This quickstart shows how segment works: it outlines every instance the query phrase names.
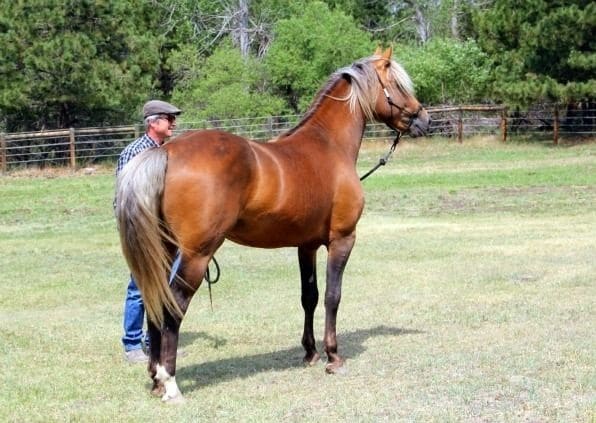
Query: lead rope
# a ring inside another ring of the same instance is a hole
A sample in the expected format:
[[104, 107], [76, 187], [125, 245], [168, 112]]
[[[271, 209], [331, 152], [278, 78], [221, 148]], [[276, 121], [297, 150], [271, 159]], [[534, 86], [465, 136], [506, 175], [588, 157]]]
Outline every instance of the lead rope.
[[385, 155], [380, 158], [378, 164], [369, 171], [359, 178], [361, 182], [373, 173], [380, 167], [386, 165], [391, 155], [395, 151], [396, 147], [400, 140], [401, 132], [397, 131], [397, 134], [389, 150]]
[[208, 283], [208, 287], [209, 295], [211, 310], [213, 312], [212, 288], [211, 286], [215, 284], [219, 281], [221, 273], [219, 264], [213, 255], [211, 262], [212, 261], [215, 267], [216, 275], [214, 279], [211, 279], [211, 275], [209, 267], [209, 263], [204, 276], [204, 280]]

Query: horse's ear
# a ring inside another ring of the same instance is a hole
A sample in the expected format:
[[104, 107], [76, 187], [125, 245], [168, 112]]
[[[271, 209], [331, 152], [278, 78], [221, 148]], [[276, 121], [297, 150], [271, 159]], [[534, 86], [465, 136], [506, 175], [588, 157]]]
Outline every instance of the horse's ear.
[[383, 58], [387, 60], [391, 60], [392, 54], [392, 46], [389, 46], [382, 55]]
[[382, 56], [383, 53], [380, 44], [376, 49], [374, 53], [375, 56]]

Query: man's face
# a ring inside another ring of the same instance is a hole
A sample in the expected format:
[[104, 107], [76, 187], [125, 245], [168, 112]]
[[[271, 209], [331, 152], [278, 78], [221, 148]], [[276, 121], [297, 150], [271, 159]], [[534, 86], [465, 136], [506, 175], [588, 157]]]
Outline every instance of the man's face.
[[176, 115], [160, 115], [159, 118], [152, 122], [152, 128], [156, 136], [160, 138], [159, 141], [162, 141], [171, 136], [173, 130], [176, 126]]

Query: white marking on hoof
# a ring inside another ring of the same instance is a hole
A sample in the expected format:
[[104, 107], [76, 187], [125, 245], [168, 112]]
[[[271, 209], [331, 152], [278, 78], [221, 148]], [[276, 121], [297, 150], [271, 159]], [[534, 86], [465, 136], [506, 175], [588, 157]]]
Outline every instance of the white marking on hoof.
[[173, 404], [178, 403], [184, 402], [184, 398], [181, 393], [178, 387], [174, 376], [171, 376], [165, 369], [165, 367], [158, 364], [156, 367], [156, 374], [155, 378], [161, 382], [165, 388], [165, 392], [161, 399], [165, 402]]
[[156, 370], [155, 379], [163, 383], [171, 377], [167, 371], [166, 371], [164, 366], [157, 364], [156, 366]]

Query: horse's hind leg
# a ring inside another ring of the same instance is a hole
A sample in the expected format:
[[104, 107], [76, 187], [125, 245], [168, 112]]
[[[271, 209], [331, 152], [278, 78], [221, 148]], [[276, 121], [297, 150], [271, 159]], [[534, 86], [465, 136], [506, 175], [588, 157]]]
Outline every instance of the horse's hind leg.
[[306, 352], [304, 358], [304, 362], [309, 365], [313, 365], [319, 360], [320, 356], [316, 349], [313, 327], [313, 318], [318, 301], [318, 292], [316, 272], [316, 249], [308, 249], [300, 247], [298, 250], [301, 280], [301, 302], [305, 313], [304, 330], [302, 340], [302, 344]]
[[147, 317], [148, 334], [150, 339], [149, 350], [149, 355], [148, 372], [153, 381], [152, 394], [158, 396], [162, 396], [165, 392], [165, 388], [155, 377], [157, 370], [157, 366], [160, 360], [161, 340], [161, 333], [158, 327]]
[[[150, 341], [149, 346], [149, 356], [148, 371], [150, 376], [153, 380], [152, 394], [160, 397], [165, 393], [165, 389], [162, 383], [159, 382], [155, 377], [157, 370], [157, 366], [160, 362], [161, 350], [161, 330], [147, 317], [147, 328], [148, 337]], [[177, 250], [176, 246], [172, 244], [166, 246], [171, 263], [177, 256]], [[172, 272], [176, 272], [170, 276], [170, 281], [181, 275], [181, 265], [176, 268], [172, 268]]]
[[343, 360], [338, 353], [338, 349], [336, 335], [336, 322], [337, 314], [341, 297], [341, 289], [343, 273], [351, 251], [355, 241], [355, 234], [335, 239], [329, 244], [328, 250], [327, 273], [327, 279], [325, 297], [325, 310], [326, 314], [325, 323], [324, 348], [329, 360], [325, 368], [328, 373], [336, 373], [340, 371], [343, 365]]
[[[153, 371], [150, 366], [150, 375], [153, 379], [154, 383], [152, 392], [162, 396], [162, 400], [171, 403], [183, 402], [183, 397], [177, 385], [175, 377], [176, 371], [176, 363], [179, 331], [182, 319], [176, 318], [164, 309], [164, 324], [160, 331], [161, 335], [159, 349], [151, 343], [151, 362], [155, 361], [155, 357], [159, 357]], [[177, 277], [172, 281], [171, 288], [181, 310], [185, 313], [194, 294], [201, 284], [210, 256], [188, 256], [184, 255], [178, 273], [183, 279]]]

